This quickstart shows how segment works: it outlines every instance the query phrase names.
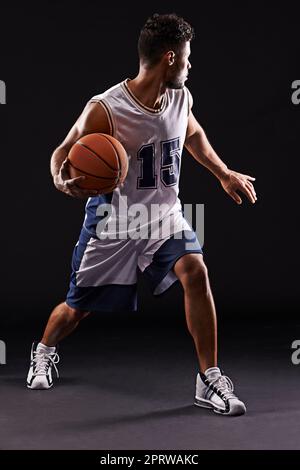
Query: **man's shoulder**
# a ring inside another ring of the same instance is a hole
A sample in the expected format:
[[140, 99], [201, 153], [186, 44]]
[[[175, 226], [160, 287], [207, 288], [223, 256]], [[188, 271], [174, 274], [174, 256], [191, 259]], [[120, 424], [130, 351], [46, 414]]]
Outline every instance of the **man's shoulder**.
[[183, 88], [173, 89], [168, 89], [168, 93], [170, 98], [170, 101], [174, 103], [176, 102], [182, 104], [187, 100], [187, 101], [191, 101], [191, 94], [187, 87], [185, 86], [181, 87]]
[[99, 100], [107, 98], [105, 97], [113, 96], [119, 93], [121, 89], [121, 86], [123, 82], [120, 82], [112, 86], [106, 90], [98, 94], [94, 95], [91, 99], [92, 100]]

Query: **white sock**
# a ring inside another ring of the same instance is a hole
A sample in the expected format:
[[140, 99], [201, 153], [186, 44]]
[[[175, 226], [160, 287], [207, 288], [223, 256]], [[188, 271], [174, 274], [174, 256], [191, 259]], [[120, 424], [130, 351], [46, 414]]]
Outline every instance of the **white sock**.
[[204, 371], [205, 376], [212, 379], [213, 378], [215, 378], [221, 375], [221, 372], [219, 368], [217, 367], [213, 367], [206, 369], [205, 373]]
[[56, 346], [52, 347], [47, 346], [42, 343], [38, 343], [37, 347], [37, 351], [42, 351], [48, 354], [50, 353], [54, 353], [56, 348], [54, 347]]

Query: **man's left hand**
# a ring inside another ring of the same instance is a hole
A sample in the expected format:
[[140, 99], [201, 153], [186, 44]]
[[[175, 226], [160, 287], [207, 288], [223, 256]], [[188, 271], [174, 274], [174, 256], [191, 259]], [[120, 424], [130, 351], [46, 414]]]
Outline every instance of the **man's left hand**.
[[257, 199], [255, 190], [253, 185], [250, 181], [255, 181], [255, 178], [248, 175], [246, 175], [230, 170], [226, 174], [226, 175], [220, 178], [220, 182], [223, 188], [232, 198], [237, 204], [241, 204], [242, 200], [237, 191], [239, 191], [245, 194], [251, 203], [255, 203]]

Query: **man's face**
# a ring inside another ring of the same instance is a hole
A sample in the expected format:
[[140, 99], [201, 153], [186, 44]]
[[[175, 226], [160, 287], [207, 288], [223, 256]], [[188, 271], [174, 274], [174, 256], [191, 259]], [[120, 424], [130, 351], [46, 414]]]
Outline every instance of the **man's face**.
[[190, 47], [190, 43], [188, 40], [182, 47], [182, 48], [175, 56], [175, 60], [173, 65], [169, 67], [168, 73], [166, 79], [166, 87], [173, 89], [179, 89], [183, 88], [187, 79], [189, 69], [191, 68], [191, 64], [189, 58], [191, 52]]

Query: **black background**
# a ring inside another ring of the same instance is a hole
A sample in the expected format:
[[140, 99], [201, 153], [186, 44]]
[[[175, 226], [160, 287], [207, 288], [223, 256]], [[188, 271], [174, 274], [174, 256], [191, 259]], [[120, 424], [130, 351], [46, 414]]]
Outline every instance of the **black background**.
[[[1, 61], [0, 78], [7, 84], [7, 104], [0, 107], [2, 204], [1, 223], [1, 304], [2, 332], [14, 331], [34, 323], [39, 332], [54, 305], [64, 299], [69, 281], [71, 255], [82, 223], [85, 202], [66, 197], [53, 187], [49, 170], [49, 162], [52, 151], [63, 139], [89, 98], [128, 77], [134, 77], [138, 70], [137, 41], [139, 31], [148, 16], [155, 12], [177, 12], [195, 27], [196, 37], [192, 44], [192, 68], [187, 84], [194, 97], [194, 113], [205, 130], [213, 147], [230, 168], [255, 176], [258, 201], [254, 206], [244, 198], [241, 206], [236, 205], [222, 189], [217, 180], [185, 151], [183, 158], [180, 186], [181, 203], [205, 203], [205, 257], [217, 306], [222, 319], [256, 322], [263, 317], [271, 322], [282, 318], [291, 319], [297, 313], [298, 279], [298, 242], [299, 128], [300, 106], [293, 105], [291, 83], [299, 77], [299, 13], [293, 3], [245, 2], [178, 2], [142, 3], [137, 7], [125, 2], [44, 2], [1, 6]], [[182, 292], [179, 283], [160, 298], [153, 298], [146, 284], [139, 279], [139, 319], [183, 318]]]

